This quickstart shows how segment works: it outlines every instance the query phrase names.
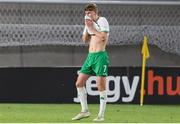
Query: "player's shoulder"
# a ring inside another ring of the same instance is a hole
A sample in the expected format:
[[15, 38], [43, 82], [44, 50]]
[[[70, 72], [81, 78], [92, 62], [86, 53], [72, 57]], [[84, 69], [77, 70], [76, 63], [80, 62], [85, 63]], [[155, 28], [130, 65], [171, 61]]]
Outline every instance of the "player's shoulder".
[[108, 24], [108, 22], [106, 18], [104, 17], [99, 17], [98, 22], [98, 23], [103, 24]]
[[108, 20], [104, 17], [100, 16], [99, 19], [101, 21], [106, 21]]

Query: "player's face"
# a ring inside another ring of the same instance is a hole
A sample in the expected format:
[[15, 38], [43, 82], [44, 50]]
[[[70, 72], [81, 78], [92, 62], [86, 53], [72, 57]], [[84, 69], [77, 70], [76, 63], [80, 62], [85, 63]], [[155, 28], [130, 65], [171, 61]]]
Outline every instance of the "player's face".
[[85, 11], [85, 15], [89, 16], [92, 20], [95, 20], [97, 15], [96, 12], [92, 11]]

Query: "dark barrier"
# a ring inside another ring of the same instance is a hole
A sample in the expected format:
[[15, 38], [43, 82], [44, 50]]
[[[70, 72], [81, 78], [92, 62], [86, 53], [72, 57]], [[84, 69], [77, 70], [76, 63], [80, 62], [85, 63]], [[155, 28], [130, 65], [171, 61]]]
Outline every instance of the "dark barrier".
[[[76, 89], [75, 87], [75, 83], [77, 76], [77, 71], [81, 68], [77, 67], [61, 67], [57, 68], [41, 67], [36, 67], [32, 68], [0, 68], [0, 103], [4, 102], [36, 103], [71, 103], [78, 102]], [[180, 104], [180, 68], [176, 67], [151, 67], [146, 69], [145, 94], [144, 104]], [[108, 103], [132, 103], [139, 104], [140, 94], [141, 71], [141, 67], [109, 67], [109, 75], [107, 78], [107, 85]], [[96, 77], [92, 75], [87, 81], [86, 87], [88, 95], [88, 103], [99, 103], [98, 92], [96, 86]]]

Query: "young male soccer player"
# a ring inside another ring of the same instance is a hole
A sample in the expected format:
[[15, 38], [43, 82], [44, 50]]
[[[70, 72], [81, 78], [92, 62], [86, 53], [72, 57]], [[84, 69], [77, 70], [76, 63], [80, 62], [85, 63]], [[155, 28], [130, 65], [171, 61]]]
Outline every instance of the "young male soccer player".
[[94, 119], [94, 121], [104, 121], [104, 116], [106, 105], [107, 96], [106, 91], [106, 78], [108, 71], [109, 60], [107, 52], [105, 50], [109, 35], [109, 25], [105, 17], [100, 17], [98, 14], [98, 9], [96, 4], [90, 3], [85, 8], [85, 27], [83, 33], [82, 40], [85, 42], [89, 42], [89, 52], [87, 57], [81, 69], [76, 82], [76, 84], [79, 100], [80, 98], [81, 108], [82, 108], [80, 113], [75, 116], [72, 120], [78, 120], [90, 116], [90, 112], [88, 110], [87, 99], [87, 95], [85, 87], [85, 84], [87, 80], [90, 76], [94, 74], [97, 76], [97, 81], [96, 79], [98, 89], [100, 96], [100, 105], [99, 112], [97, 118]]

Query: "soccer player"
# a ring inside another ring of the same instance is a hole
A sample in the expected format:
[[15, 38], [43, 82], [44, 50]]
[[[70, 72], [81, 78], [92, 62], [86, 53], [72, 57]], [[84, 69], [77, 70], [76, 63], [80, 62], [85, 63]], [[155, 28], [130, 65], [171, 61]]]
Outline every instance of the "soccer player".
[[81, 105], [81, 112], [75, 116], [72, 120], [77, 120], [88, 117], [90, 116], [90, 112], [88, 110], [87, 99], [87, 95], [85, 87], [85, 84], [87, 80], [91, 75], [95, 75], [97, 76], [97, 80], [96, 80], [99, 93], [100, 97], [100, 103], [99, 112], [97, 116], [94, 120], [95, 121], [104, 121], [104, 116], [106, 105], [107, 98], [106, 89], [106, 76], [108, 75], [108, 71], [109, 59], [107, 52], [105, 50], [109, 35], [109, 26], [108, 22], [105, 17], [100, 17], [98, 14], [98, 9], [96, 4], [92, 3], [91, 3], [86, 6], [84, 10], [85, 12], [85, 27], [83, 33], [82, 40], [89, 43], [89, 52], [87, 57], [81, 69], [77, 79], [76, 84], [78, 95]]

